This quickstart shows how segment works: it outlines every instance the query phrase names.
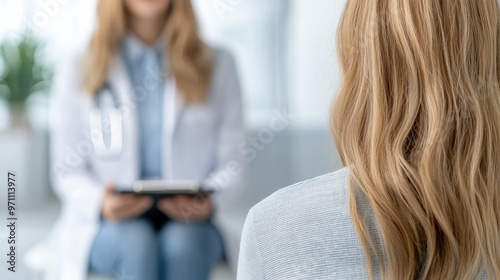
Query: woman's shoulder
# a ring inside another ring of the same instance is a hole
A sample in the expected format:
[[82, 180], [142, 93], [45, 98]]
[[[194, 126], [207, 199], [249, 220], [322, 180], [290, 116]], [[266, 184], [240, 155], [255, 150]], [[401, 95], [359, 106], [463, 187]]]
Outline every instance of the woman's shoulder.
[[366, 266], [364, 252], [360, 243], [349, 213], [349, 193], [348, 182], [349, 174], [348, 169], [344, 168], [335, 172], [309, 180], [281, 189], [254, 206], [249, 212], [245, 226], [246, 230], [245, 234], [252, 238], [264, 272], [269, 279], [308, 279], [314, 274], [316, 279], [359, 279], [366, 278]]
[[255, 215], [259, 216], [259, 213], [266, 217], [266, 213], [271, 210], [281, 209], [288, 213], [296, 209], [302, 209], [306, 206], [327, 200], [338, 200], [342, 201], [347, 199], [348, 190], [347, 187], [347, 183], [349, 172], [347, 168], [342, 168], [340, 170], [298, 183], [281, 189], [275, 192], [254, 206], [252, 209]]
[[219, 46], [208, 46], [209, 52], [211, 55], [216, 66], [219, 65], [224, 65], [233, 64], [235, 63], [235, 59], [233, 54], [227, 48]]
[[87, 63], [88, 59], [88, 54], [83, 51], [74, 51], [67, 54], [60, 56], [57, 60], [55, 67], [55, 77], [56, 81], [60, 81], [67, 85], [71, 85], [81, 87], [83, 82], [84, 72], [88, 65]]
[[249, 212], [249, 216], [253, 224], [254, 228], [268, 228], [272, 224], [277, 231], [286, 229], [280, 229], [275, 225], [279, 224], [288, 227], [293, 227], [299, 231], [303, 230], [308, 231], [314, 227], [313, 231], [320, 230], [316, 225], [330, 225], [334, 223], [338, 223], [348, 226], [352, 225], [348, 210], [349, 199], [348, 182], [349, 172], [346, 167], [335, 172], [324, 175], [289, 186], [277, 191], [254, 206]]
[[55, 95], [59, 95], [66, 98], [71, 97], [82, 97], [83, 85], [84, 72], [87, 66], [88, 57], [86, 52], [79, 52], [76, 51], [63, 55], [58, 58], [56, 63], [52, 91]]
[[215, 79], [222, 78], [222, 80], [229, 75], [237, 71], [236, 60], [234, 56], [228, 49], [218, 46], [210, 46], [208, 47], [213, 66], [213, 74]]
[[212, 94], [214, 103], [218, 106], [221, 104], [225, 104], [232, 101], [237, 102], [241, 98], [240, 95], [241, 91], [239, 81], [238, 69], [236, 60], [232, 53], [226, 49], [218, 47], [209, 47], [212, 64], [212, 78], [210, 91]]
[[88, 52], [80, 50], [74, 50], [58, 57], [56, 65], [56, 67], [66, 70], [78, 71], [81, 72], [88, 60]]

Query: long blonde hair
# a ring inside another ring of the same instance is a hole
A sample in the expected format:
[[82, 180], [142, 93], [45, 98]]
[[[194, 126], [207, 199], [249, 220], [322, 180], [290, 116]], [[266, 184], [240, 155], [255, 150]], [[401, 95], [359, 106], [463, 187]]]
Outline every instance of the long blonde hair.
[[[474, 279], [484, 272], [494, 279], [500, 279], [500, 18], [498, 0], [348, 0], [338, 30], [337, 45], [343, 80], [331, 117], [333, 132], [342, 161], [350, 169], [350, 211], [370, 266], [370, 275], [374, 278], [374, 259], [380, 260], [384, 279]], [[379, 250], [367, 227], [366, 218], [356, 202], [356, 197], [361, 191], [369, 201], [381, 232], [383, 251]]]
[[[166, 52], [169, 63], [169, 68], [175, 78], [177, 87], [186, 101], [191, 102], [199, 102], [204, 100], [210, 85], [212, 64], [208, 49], [199, 38], [195, 16], [190, 0], [170, 0], [169, 12], [164, 31], [166, 42]], [[127, 13], [123, 0], [100, 0], [98, 4], [97, 16], [98, 20], [98, 27], [92, 38], [88, 51], [88, 62], [84, 79], [84, 86], [86, 91], [93, 93], [104, 84], [111, 63], [127, 30]]]

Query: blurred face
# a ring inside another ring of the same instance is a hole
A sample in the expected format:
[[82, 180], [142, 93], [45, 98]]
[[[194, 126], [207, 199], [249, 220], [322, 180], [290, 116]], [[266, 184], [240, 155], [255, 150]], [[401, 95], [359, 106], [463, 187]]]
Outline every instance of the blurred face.
[[130, 12], [131, 16], [141, 19], [153, 19], [161, 17], [166, 13], [169, 7], [171, 0], [124, 0], [125, 5], [126, 9]]

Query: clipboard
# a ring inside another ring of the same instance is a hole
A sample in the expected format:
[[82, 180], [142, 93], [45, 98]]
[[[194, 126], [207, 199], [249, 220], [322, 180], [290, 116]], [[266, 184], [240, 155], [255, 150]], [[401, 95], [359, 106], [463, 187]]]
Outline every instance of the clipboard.
[[214, 192], [211, 190], [204, 189], [199, 182], [195, 181], [161, 180], [138, 180], [133, 183], [132, 186], [119, 186], [115, 188], [114, 193], [121, 194], [125, 194], [148, 195], [164, 197], [168, 196], [181, 195], [189, 195], [193, 196], [200, 195], [208, 195]]

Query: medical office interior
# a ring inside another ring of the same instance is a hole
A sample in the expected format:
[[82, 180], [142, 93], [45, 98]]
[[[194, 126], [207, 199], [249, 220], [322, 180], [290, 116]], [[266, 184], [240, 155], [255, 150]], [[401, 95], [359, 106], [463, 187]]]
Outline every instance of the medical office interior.
[[[247, 157], [248, 169], [244, 191], [238, 203], [238, 208], [230, 217], [234, 232], [240, 231], [249, 208], [262, 199], [282, 187], [341, 168], [329, 131], [328, 109], [337, 89], [339, 74], [335, 60], [335, 29], [345, 1], [317, 0], [192, 0], [202, 37], [209, 45], [220, 46], [230, 51], [235, 58], [242, 89], [247, 137], [244, 144], [251, 155]], [[50, 90], [54, 67], [58, 61], [86, 47], [95, 23], [96, 0], [0, 0], [0, 177], [0, 208], [0, 216], [3, 221], [7, 214], [6, 209], [7, 193], [3, 181], [8, 171], [13, 169], [17, 173], [18, 250], [17, 273], [10, 273], [3, 262], [0, 266], [0, 279], [44, 279], [44, 269], [52, 257], [50, 232], [59, 215], [60, 205], [51, 188], [49, 157]], [[220, 263], [212, 273], [212, 279], [231, 279], [226, 264]], [[2, 256], [6, 248], [7, 231], [0, 230], [0, 247]]]

